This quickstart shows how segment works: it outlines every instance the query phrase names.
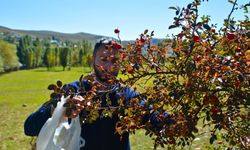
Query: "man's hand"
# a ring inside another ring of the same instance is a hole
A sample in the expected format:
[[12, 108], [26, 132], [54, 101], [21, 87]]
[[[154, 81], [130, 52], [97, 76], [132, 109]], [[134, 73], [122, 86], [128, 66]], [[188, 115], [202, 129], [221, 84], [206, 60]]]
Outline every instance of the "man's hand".
[[65, 117], [72, 118], [73, 118], [77, 117], [83, 108], [84, 108], [80, 103], [84, 100], [82, 96], [76, 96], [71, 99], [67, 100], [66, 104], [67, 103], [66, 107], [65, 116]]

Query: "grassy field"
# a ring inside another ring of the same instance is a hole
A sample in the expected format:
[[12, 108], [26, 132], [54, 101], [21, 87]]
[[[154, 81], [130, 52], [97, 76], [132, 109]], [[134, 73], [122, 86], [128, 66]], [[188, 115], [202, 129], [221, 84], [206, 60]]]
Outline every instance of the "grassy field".
[[[1, 115], [0, 124], [0, 149], [3, 150], [26, 150], [31, 149], [30, 142], [32, 138], [24, 135], [23, 126], [24, 121], [29, 114], [34, 111], [43, 103], [49, 98], [50, 91], [46, 89], [49, 84], [54, 83], [59, 79], [64, 83], [71, 82], [79, 79], [81, 74], [85, 74], [90, 72], [90, 68], [73, 68], [69, 71], [62, 72], [60, 68], [47, 72], [46, 68], [39, 68], [41, 69], [27, 70], [19, 71], [1, 75], [0, 78], [0, 117]], [[144, 136], [143, 132], [138, 132], [138, 134], [131, 136], [131, 142], [133, 146], [133, 149], [152, 149], [153, 147], [152, 140], [149, 138], [144, 138], [142, 142], [139, 136]]]
[[[72, 82], [73, 81], [78, 80], [81, 74], [86, 74], [90, 72], [90, 68], [74, 68], [70, 71], [66, 71], [62, 72], [60, 67], [52, 71], [47, 71], [46, 68], [38, 68], [40, 69], [28, 70], [24, 70], [1, 75], [0, 78], [0, 117], [1, 115], [0, 124], [0, 150], [27, 150], [31, 149], [30, 140], [31, 142], [32, 138], [24, 135], [23, 129], [23, 125], [24, 121], [30, 113], [34, 111], [43, 103], [49, 98], [50, 91], [46, 89], [49, 84], [54, 83], [59, 79], [64, 83]], [[130, 139], [133, 150], [153, 150], [153, 142], [150, 138], [145, 136], [143, 131], [139, 131], [134, 135], [132, 135]], [[198, 147], [204, 147], [203, 142], [198, 141], [196, 145], [194, 142], [194, 147], [188, 149], [201, 149]]]

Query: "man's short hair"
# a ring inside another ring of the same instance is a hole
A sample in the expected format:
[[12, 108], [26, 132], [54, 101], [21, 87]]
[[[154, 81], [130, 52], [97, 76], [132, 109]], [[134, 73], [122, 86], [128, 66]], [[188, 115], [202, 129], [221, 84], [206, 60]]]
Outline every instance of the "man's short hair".
[[96, 56], [97, 51], [99, 50], [103, 50], [102, 47], [105, 48], [106, 45], [111, 45], [112, 42], [110, 41], [107, 42], [107, 40], [100, 40], [97, 44], [96, 42], [93, 53], [93, 58], [97, 57]]

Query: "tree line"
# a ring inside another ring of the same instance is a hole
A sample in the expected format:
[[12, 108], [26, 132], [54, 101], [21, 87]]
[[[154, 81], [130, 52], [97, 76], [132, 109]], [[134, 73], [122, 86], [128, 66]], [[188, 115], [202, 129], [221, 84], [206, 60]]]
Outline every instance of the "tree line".
[[67, 67], [69, 69], [76, 66], [91, 67], [92, 49], [92, 45], [89, 41], [85, 40], [76, 42], [68, 41], [62, 42], [58, 40], [52, 39], [54, 40], [47, 40], [36, 38], [34, 39], [30, 36], [26, 35], [14, 41], [12, 40], [0, 39], [0, 72], [6, 72], [19, 69], [19, 68], [24, 69], [31, 69], [39, 67], [47, 67], [48, 70], [50, 70], [57, 66], [62, 66], [63, 70]]

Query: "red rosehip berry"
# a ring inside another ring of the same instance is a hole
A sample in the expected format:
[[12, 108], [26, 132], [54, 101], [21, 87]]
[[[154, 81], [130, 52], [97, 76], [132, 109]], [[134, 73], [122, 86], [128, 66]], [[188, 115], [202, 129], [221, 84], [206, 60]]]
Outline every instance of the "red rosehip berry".
[[126, 57], [126, 54], [125, 53], [121, 53], [120, 56], [120, 57], [123, 61]]
[[212, 95], [210, 98], [210, 104], [214, 105], [214, 106], [219, 104], [219, 100], [217, 96]]
[[194, 42], [200, 42], [200, 38], [198, 36], [194, 36], [193, 39]]
[[117, 27], [114, 31], [117, 35], [120, 31]]
[[239, 47], [234, 50], [237, 52], [241, 52], [241, 47], [240, 49]]
[[195, 60], [198, 62], [202, 60], [202, 56], [201, 55], [197, 55], [199, 56], [196, 56]]
[[211, 49], [208, 48], [204, 51], [207, 53], [211, 52]]
[[228, 33], [227, 38], [229, 40], [233, 40], [235, 38], [235, 34], [233, 33]]
[[145, 39], [141, 38], [140, 41], [142, 43], [146, 42], [145, 41]]
[[133, 74], [134, 73], [134, 69], [132, 65], [128, 65], [127, 67], [127, 71], [129, 74]]
[[120, 44], [116, 43], [114, 43], [113, 46], [114, 49], [121, 49], [122, 47]]
[[179, 33], [177, 36], [177, 37], [181, 38], [185, 35], [183, 33]]
[[211, 111], [213, 114], [217, 114], [219, 111], [219, 109], [215, 107], [213, 107], [212, 106]]
[[129, 70], [128, 71], [129, 74], [133, 74], [134, 72], [135, 71], [131, 69]]
[[105, 70], [103, 66], [98, 66], [100, 71], [104, 71]]
[[240, 80], [236, 80], [235, 82], [235, 86], [238, 88], [239, 88], [241, 84]]
[[160, 119], [164, 119], [166, 117], [162, 114], [160, 114], [159, 117]]
[[130, 128], [131, 129], [133, 130], [136, 129], [136, 125], [131, 125]]
[[136, 49], [136, 51], [141, 52], [142, 48], [139, 46], [137, 46]]

